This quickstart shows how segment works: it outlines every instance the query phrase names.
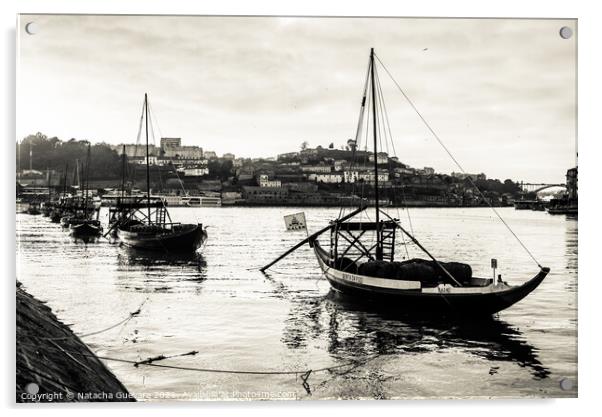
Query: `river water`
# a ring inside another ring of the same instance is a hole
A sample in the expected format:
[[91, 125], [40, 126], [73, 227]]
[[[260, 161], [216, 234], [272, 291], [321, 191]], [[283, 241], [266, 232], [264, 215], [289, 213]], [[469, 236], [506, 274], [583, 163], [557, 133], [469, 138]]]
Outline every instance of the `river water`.
[[[300, 374], [234, 374], [142, 366], [108, 360], [103, 361], [139, 400], [207, 400], [364, 398], [385, 399], [408, 398], [575, 397], [577, 393], [577, 219], [539, 212], [498, 209], [501, 214], [542, 265], [551, 267], [551, 274], [529, 297], [489, 320], [422, 320], [379, 313], [337, 297], [320, 274], [316, 259], [308, 247], [302, 248], [263, 275], [257, 269], [306, 236], [304, 232], [285, 232], [283, 215], [305, 211], [310, 231], [317, 230], [339, 214], [336, 208], [170, 208], [172, 220], [207, 224], [209, 238], [199, 258], [169, 258], [136, 252], [105, 240], [92, 243], [76, 242], [59, 226], [40, 216], [17, 214], [17, 277], [31, 294], [48, 303], [58, 317], [78, 334], [92, 333], [118, 323], [142, 305], [139, 315], [113, 329], [83, 338], [93, 351], [104, 357], [137, 361], [160, 355], [197, 354], [165, 359], [155, 363], [192, 368], [251, 371], [292, 371]], [[490, 259], [496, 257], [503, 280], [516, 285], [536, 275], [538, 268], [490, 209], [482, 208], [420, 209], [393, 211], [428, 249], [440, 259], [470, 262], [476, 276], [491, 277]], [[399, 247], [398, 257], [420, 255], [414, 247]], [[302, 372], [314, 370], [303, 385]], [[563, 377], [572, 387], [560, 388]], [[326, 371], [317, 370], [338, 365], [342, 367]], [[103, 209], [100, 216], [106, 223], [107, 211]]]

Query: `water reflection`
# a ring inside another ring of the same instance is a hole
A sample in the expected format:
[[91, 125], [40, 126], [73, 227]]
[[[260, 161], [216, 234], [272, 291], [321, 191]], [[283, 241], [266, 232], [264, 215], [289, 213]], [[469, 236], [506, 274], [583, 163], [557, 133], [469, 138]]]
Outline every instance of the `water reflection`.
[[97, 243], [101, 240], [101, 236], [76, 236], [71, 234], [70, 236], [72, 240], [75, 244], [83, 244], [85, 245]]
[[[550, 374], [550, 370], [539, 361], [536, 348], [525, 341], [523, 334], [516, 328], [503, 321], [493, 317], [484, 320], [434, 319], [418, 319], [393, 313], [389, 311], [374, 311], [373, 306], [366, 307], [344, 298], [332, 290], [324, 297], [309, 297], [293, 303], [281, 340], [291, 349], [301, 349], [321, 338], [327, 339], [327, 350], [331, 355], [344, 360], [360, 359], [372, 355], [388, 355], [405, 353], [419, 354], [450, 349], [459, 349], [466, 353], [494, 362], [511, 362], [528, 369], [534, 379], [546, 379]], [[492, 373], [497, 367], [492, 366]]]
[[134, 265], [151, 268], [165, 266], [174, 266], [195, 268], [199, 273], [206, 266], [206, 262], [201, 254], [197, 252], [193, 253], [176, 253], [140, 250], [122, 245], [120, 245], [118, 255], [119, 263], [123, 265]]
[[140, 292], [164, 292], [191, 291], [197, 294], [201, 288], [197, 285], [206, 279], [206, 263], [201, 253], [171, 253], [139, 250], [121, 245], [118, 249], [117, 257], [119, 276], [118, 284], [124, 288]]
[[578, 269], [578, 222], [576, 216], [570, 218], [567, 214], [565, 234], [565, 255], [567, 272], [573, 277], [575, 278], [568, 281], [567, 288], [573, 291], [576, 291], [577, 282], [576, 278]]

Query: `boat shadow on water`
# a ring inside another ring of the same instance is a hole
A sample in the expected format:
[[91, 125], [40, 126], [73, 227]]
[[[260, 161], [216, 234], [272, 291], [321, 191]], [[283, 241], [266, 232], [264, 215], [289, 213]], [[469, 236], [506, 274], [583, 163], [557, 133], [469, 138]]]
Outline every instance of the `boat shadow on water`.
[[206, 263], [201, 253], [172, 253], [140, 250], [122, 245], [118, 248], [118, 261], [119, 269], [124, 273], [118, 284], [126, 289], [145, 293], [149, 292], [164, 293], [179, 291], [200, 291], [198, 284], [204, 282], [206, 278]]
[[290, 349], [299, 349], [311, 344], [312, 340], [326, 338], [329, 354], [339, 358], [356, 359], [360, 360], [365, 357], [408, 354], [415, 355], [446, 351], [461, 351], [466, 354], [477, 356], [492, 363], [490, 373], [496, 373], [500, 362], [510, 362], [528, 370], [533, 379], [539, 380], [548, 378], [551, 372], [539, 359], [537, 348], [527, 343], [521, 331], [508, 323], [493, 316], [486, 318], [472, 319], [435, 316], [417, 318], [406, 313], [398, 314], [387, 308], [378, 309], [372, 304], [363, 304], [331, 290], [325, 297], [306, 297], [293, 304], [283, 334], [283, 341]]
[[150, 268], [157, 268], [174, 266], [177, 267], [189, 267], [197, 270], [201, 272], [205, 269], [206, 263], [203, 257], [199, 252], [189, 253], [176, 253], [144, 250], [132, 248], [121, 244], [119, 248], [118, 258], [120, 265], [126, 265]]
[[100, 242], [102, 238], [101, 236], [83, 235], [78, 235], [70, 234], [70, 237], [72, 241], [76, 244], [82, 244], [86, 245], [91, 244], [98, 243]]

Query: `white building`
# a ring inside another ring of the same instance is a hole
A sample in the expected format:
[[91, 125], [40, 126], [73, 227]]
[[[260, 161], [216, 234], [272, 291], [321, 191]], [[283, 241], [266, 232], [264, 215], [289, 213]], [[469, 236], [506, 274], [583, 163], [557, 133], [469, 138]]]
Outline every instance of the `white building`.
[[347, 161], [343, 159], [344, 160], [335, 160], [334, 163], [334, 170], [337, 171], [342, 171], [344, 168], [348, 163]]
[[323, 165], [303, 165], [305, 166], [301, 166], [301, 168], [302, 172], [313, 173], [330, 173], [332, 170], [331, 166]]
[[415, 169], [414, 168], [406, 167], [397, 167], [393, 169], [396, 174], [401, 174], [412, 175], [416, 173]]
[[[386, 153], [380, 152], [378, 153], [377, 154], [377, 164], [386, 164], [388, 161], [388, 154]], [[368, 158], [369, 160], [369, 162], [374, 162], [374, 154], [370, 154]]]
[[[354, 183], [360, 181], [371, 183], [375, 183], [375, 177], [374, 172], [370, 171], [364, 171], [348, 170], [343, 172], [345, 183]], [[388, 172], [378, 172], [378, 182], [385, 182], [389, 180], [389, 176]]]
[[192, 168], [185, 168], [180, 172], [183, 172], [185, 176], [192, 177], [198, 177], [206, 175], [210, 174], [209, 173], [209, 169], [206, 167], [196, 167]]
[[191, 160], [198, 159], [203, 159], [203, 148], [196, 146], [165, 146], [163, 153], [164, 156], [168, 158], [183, 159], [187, 159]]
[[268, 175], [263, 174], [259, 176], [258, 183], [259, 186], [265, 188], [277, 188], [281, 187], [281, 181], [279, 180], [269, 180], [269, 179]]
[[[142, 165], [146, 165], [147, 163], [147, 159], [148, 158], [145, 157], [141, 158], [132, 158], [132, 163], [136, 163]], [[158, 157], [156, 156], [149, 155], [148, 160], [148, 165], [159, 165], [158, 161]], [[162, 162], [161, 165], [163, 165]]]
[[342, 183], [343, 181], [343, 175], [339, 173], [313, 173], [308, 176], [308, 180], [323, 183]]

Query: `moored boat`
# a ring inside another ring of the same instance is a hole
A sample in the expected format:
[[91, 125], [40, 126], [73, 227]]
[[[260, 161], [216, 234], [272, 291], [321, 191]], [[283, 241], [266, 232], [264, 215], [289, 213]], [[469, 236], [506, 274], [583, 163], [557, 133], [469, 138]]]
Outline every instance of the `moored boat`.
[[[535, 276], [520, 285], [510, 285], [494, 274], [498, 262], [492, 258], [493, 278], [474, 277], [470, 264], [458, 262], [444, 262], [436, 258], [409, 230], [401, 222], [381, 207], [378, 166], [378, 145], [392, 140], [391, 131], [376, 67], [376, 56], [371, 49], [368, 71], [364, 88], [355, 142], [359, 148], [361, 139], [365, 136], [367, 142], [372, 129], [374, 169], [369, 198], [373, 203], [373, 212], [366, 214], [368, 207], [363, 205], [345, 214], [346, 207], [342, 207], [338, 217], [327, 226], [312, 234], [260, 270], [264, 271], [293, 251], [307, 243], [313, 250], [321, 270], [333, 289], [344, 296], [388, 305], [397, 311], [418, 314], [453, 314], [473, 316], [491, 315], [509, 307], [521, 300], [538, 287], [550, 271], [547, 267], [542, 267], [519, 239], [519, 242], [537, 264], [539, 269]], [[425, 255], [427, 259], [411, 257], [408, 250], [410, 244]], [[395, 250], [400, 243], [404, 246], [406, 255], [401, 263], [395, 259], [401, 254]], [[329, 246], [324, 248], [318, 238], [330, 231]], [[417, 113], [421, 115], [395, 80], [393, 80]], [[371, 130], [368, 122], [364, 131], [364, 119], [372, 122]], [[420, 116], [422, 120], [440, 142], [426, 121]], [[518, 239], [507, 223], [503, 222], [513, 235]], [[476, 185], [469, 179], [476, 190], [484, 197]], [[503, 221], [495, 208], [491, 207], [495, 214]], [[360, 191], [364, 193], [366, 188], [362, 183]], [[365, 108], [369, 109], [373, 110], [365, 116]], [[462, 167], [452, 158], [463, 172]]]
[[36, 202], [31, 202], [28, 207], [27, 209], [27, 213], [31, 215], [37, 215], [41, 214], [40, 208], [40, 204]]
[[[89, 194], [89, 181], [91, 160], [90, 151], [91, 146], [88, 142], [88, 147], [85, 170], [85, 188], [81, 202], [81, 206], [76, 207], [73, 215], [66, 218], [65, 223], [69, 225], [71, 235], [77, 238], [87, 238], [100, 236], [103, 230], [99, 218], [99, 207], [96, 206]], [[96, 212], [96, 218], [93, 217]]]
[[[125, 197], [124, 188], [122, 184], [122, 197], [118, 198], [114, 206], [110, 208], [109, 219], [111, 225], [107, 235], [116, 231], [116, 237], [126, 246], [138, 249], [151, 250], [172, 253], [185, 252], [195, 252], [204, 242], [207, 238], [207, 233], [202, 224], [184, 224], [172, 221], [163, 198], [151, 198], [149, 156], [148, 150], [149, 136], [149, 116], [148, 97], [145, 93], [142, 115], [145, 123], [146, 155], [146, 194], [142, 197]], [[123, 175], [125, 176], [125, 153], [123, 153], [124, 163]], [[139, 128], [142, 129], [142, 122]]]

